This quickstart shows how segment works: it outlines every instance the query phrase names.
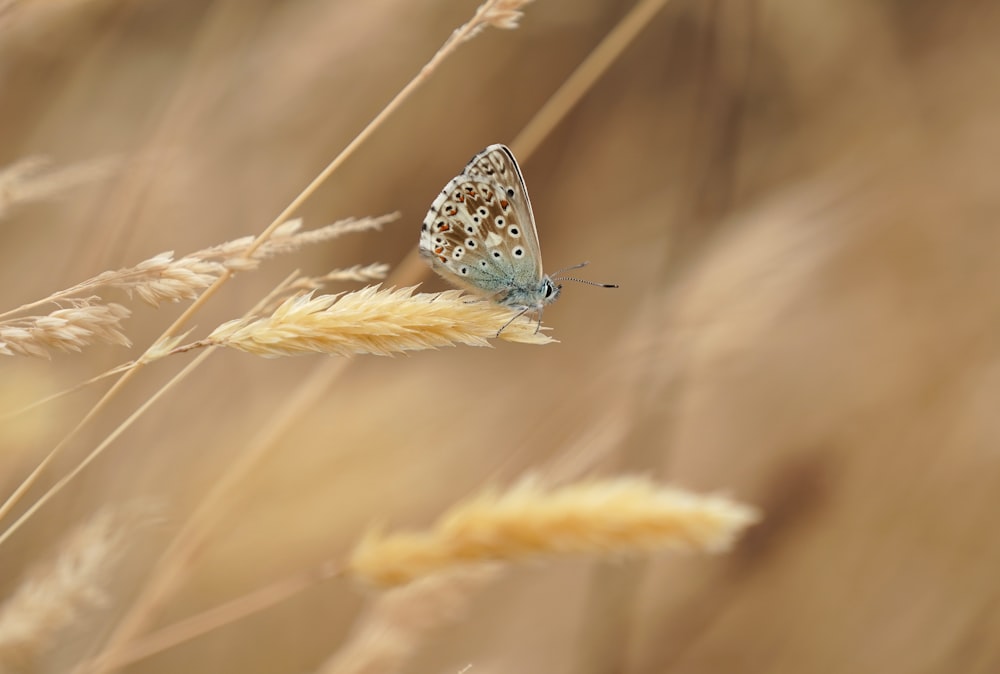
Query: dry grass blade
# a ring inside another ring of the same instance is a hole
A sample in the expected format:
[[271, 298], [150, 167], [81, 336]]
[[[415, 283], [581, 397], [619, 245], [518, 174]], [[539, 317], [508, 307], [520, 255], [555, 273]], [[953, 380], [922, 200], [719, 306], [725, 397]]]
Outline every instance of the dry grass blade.
[[512, 310], [484, 301], [472, 301], [458, 290], [432, 294], [413, 294], [413, 288], [389, 289], [370, 287], [342, 295], [303, 295], [290, 298], [281, 304], [273, 314], [264, 318], [235, 320], [220, 326], [201, 342], [177, 350], [187, 350], [196, 346], [220, 345], [267, 357], [272, 357], [319, 353], [344, 356], [358, 354], [388, 355], [414, 350], [430, 349], [461, 344], [487, 347], [490, 338], [498, 337], [510, 341], [539, 344], [550, 343], [552, 339], [536, 330], [536, 324], [528, 319], [515, 320], [503, 328], [516, 315]]
[[520, 157], [530, 156], [558, 123], [562, 121], [607, 70], [635, 40], [637, 36], [669, 0], [639, 0], [626, 15], [573, 72], [522, 130], [511, 144]]
[[50, 357], [50, 350], [66, 351], [78, 351], [97, 342], [115, 344], [128, 347], [131, 343], [121, 330], [121, 321], [130, 315], [129, 309], [115, 303], [99, 304], [100, 298], [92, 297], [74, 301], [70, 307], [58, 309], [45, 316], [32, 316], [0, 322], [0, 355]]
[[417, 649], [424, 634], [430, 630], [460, 618], [471, 596], [498, 577], [500, 569], [494, 565], [481, 565], [423, 578], [405, 587], [396, 588], [380, 595], [368, 612], [361, 620], [348, 642], [318, 670], [319, 674], [382, 674], [398, 671]]
[[719, 496], [705, 496], [662, 487], [644, 478], [621, 478], [584, 482], [548, 490], [537, 480], [528, 477], [503, 494], [492, 490], [445, 513], [430, 532], [385, 535], [373, 530], [355, 548], [348, 563], [349, 572], [373, 584], [389, 586], [410, 582], [426, 575], [465, 564], [489, 561], [513, 562], [561, 554], [584, 554], [615, 558], [667, 549], [707, 552], [724, 552], [742, 530], [759, 519], [754, 509]]
[[82, 618], [87, 613], [104, 607], [108, 601], [107, 587], [129, 538], [146, 517], [136, 512], [118, 512], [105, 509], [69, 535], [64, 541], [56, 557], [49, 563], [35, 570], [0, 608], [0, 671], [11, 669], [32, 670], [32, 663], [54, 645], [59, 633]]

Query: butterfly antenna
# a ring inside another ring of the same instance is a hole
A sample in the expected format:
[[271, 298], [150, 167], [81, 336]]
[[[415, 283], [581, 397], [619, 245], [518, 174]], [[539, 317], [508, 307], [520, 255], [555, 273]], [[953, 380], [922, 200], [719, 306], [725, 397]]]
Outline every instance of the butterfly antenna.
[[605, 288], [617, 288], [621, 287], [617, 284], [602, 283], [571, 277], [563, 277], [556, 280], [563, 281], [572, 281], [593, 286]]
[[565, 268], [561, 269], [557, 271], [551, 275], [553, 279], [564, 272], [573, 270], [581, 268], [586, 266], [590, 264], [590, 261], [585, 261], [578, 264]]
[[559, 275], [565, 272], [581, 268], [590, 264], [589, 260], [563, 269], [562, 269], [554, 273], [551, 277], [553, 281], [561, 281], [568, 280], [598, 287], [609, 288], [619, 288], [618, 284], [612, 284], [600, 283], [572, 277], [560, 277]]

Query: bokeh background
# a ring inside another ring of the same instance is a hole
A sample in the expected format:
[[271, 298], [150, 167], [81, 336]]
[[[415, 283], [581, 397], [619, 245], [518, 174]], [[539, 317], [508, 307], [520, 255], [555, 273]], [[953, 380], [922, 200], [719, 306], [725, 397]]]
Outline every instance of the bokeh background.
[[[373, 520], [418, 527], [467, 494], [536, 469], [555, 475], [644, 473], [685, 488], [725, 492], [763, 509], [766, 518], [724, 558], [666, 557], [612, 565], [570, 560], [516, 568], [471, 598], [465, 618], [427, 634], [406, 671], [630, 672], [994, 672], [1000, 668], [1000, 546], [994, 521], [1000, 505], [1000, 262], [1000, 194], [996, 181], [1000, 142], [1000, 3], [904, 0], [672, 0], [533, 153], [521, 158], [549, 271], [590, 259], [585, 277], [620, 283], [618, 291], [570, 285], [544, 316], [559, 344], [537, 347], [508, 344], [351, 361], [243, 484], [186, 581], [154, 622], [168, 624], [345, 552]], [[8, 0], [0, 5], [0, 166], [40, 154], [60, 165], [114, 155], [119, 171], [48, 201], [15, 206], [0, 223], [0, 308], [7, 309], [168, 249], [185, 253], [260, 231], [416, 72], [476, 7], [468, 1], [206, 0]], [[233, 280], [196, 318], [199, 334], [245, 311], [293, 268], [319, 275], [332, 267], [379, 261], [396, 264], [413, 251], [426, 207], [443, 184], [482, 146], [511, 141], [633, 4], [614, 0], [537, 0], [516, 31], [489, 30], [462, 47], [323, 187], [300, 212], [311, 228], [343, 217], [402, 212], [397, 224], [273, 261]], [[0, 550], [0, 590], [5, 594], [74, 527], [105, 505], [147, 500], [163, 508], [162, 522], [140, 533], [114, 579], [109, 607], [79, 621], [37, 665], [37, 671], [64, 671], [104, 638], [189, 512], [325, 358], [268, 359], [219, 352], [159, 404]], [[128, 667], [127, 672], [294, 672], [315, 670], [343, 642], [372, 593], [337, 580]], [[135, 348], [94, 347], [81, 354], [0, 360], [2, 412], [70, 387], [138, 354], [184, 307], [152, 308], [108, 294], [136, 311], [126, 326]], [[5, 497], [98, 399], [102, 383], [0, 424], [0, 483]], [[45, 486], [56, 480], [187, 361], [180, 355], [147, 369], [46, 473]], [[428, 274], [423, 289], [446, 287]]]

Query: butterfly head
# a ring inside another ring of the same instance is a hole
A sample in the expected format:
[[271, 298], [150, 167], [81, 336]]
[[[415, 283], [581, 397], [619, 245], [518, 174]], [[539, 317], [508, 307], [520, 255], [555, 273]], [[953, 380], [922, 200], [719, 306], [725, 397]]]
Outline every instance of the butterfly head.
[[540, 292], [541, 297], [540, 302], [542, 306], [553, 302], [558, 298], [563, 285], [555, 283], [553, 279], [548, 276], [545, 276], [542, 281]]
[[558, 284], [549, 276], [543, 276], [542, 281], [523, 284], [511, 283], [505, 294], [494, 296], [494, 300], [500, 304], [525, 311], [539, 312], [547, 305], [555, 301], [559, 295], [562, 286]]

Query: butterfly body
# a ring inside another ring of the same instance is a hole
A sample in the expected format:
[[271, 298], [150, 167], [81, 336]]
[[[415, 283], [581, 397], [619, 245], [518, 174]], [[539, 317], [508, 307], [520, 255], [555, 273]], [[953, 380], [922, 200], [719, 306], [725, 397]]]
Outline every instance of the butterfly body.
[[419, 251], [438, 274], [457, 285], [500, 304], [525, 311], [539, 311], [558, 297], [560, 288], [543, 270], [537, 233], [525, 184], [514, 156], [506, 146], [496, 144], [488, 147], [473, 158], [458, 177], [452, 179], [434, 201], [422, 225]]

